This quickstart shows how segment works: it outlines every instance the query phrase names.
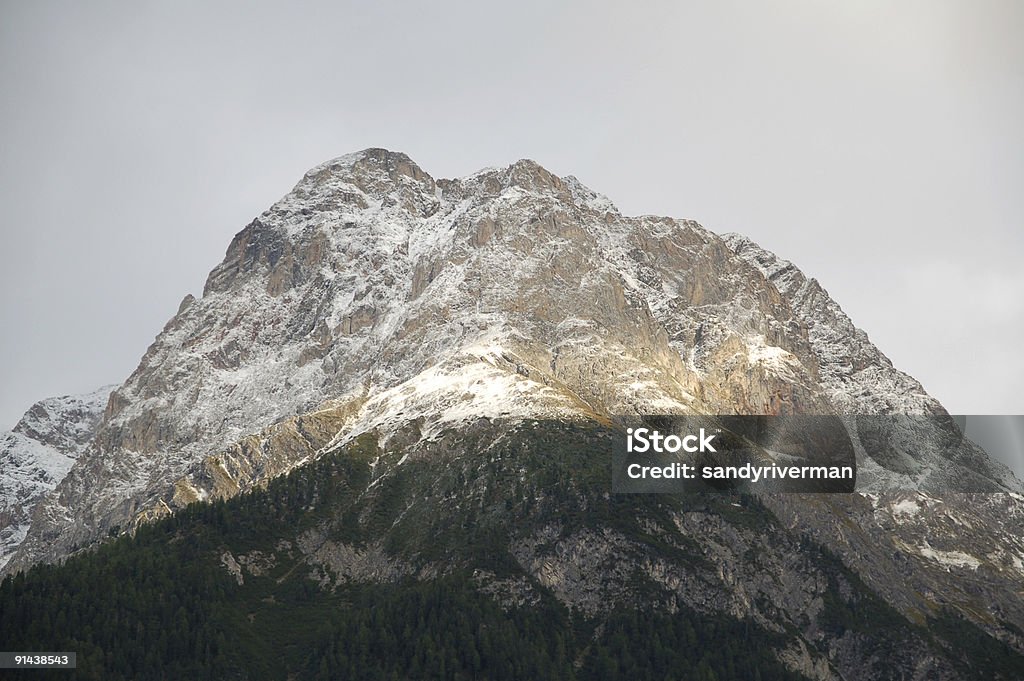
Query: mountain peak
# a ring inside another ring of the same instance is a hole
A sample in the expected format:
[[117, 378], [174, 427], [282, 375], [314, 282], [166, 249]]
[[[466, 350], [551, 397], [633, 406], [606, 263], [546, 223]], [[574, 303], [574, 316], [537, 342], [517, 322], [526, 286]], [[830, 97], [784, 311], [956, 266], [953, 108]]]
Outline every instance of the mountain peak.
[[437, 183], [445, 199], [459, 200], [471, 197], [483, 200], [492, 199], [515, 192], [523, 192], [537, 196], [545, 196], [564, 204], [595, 211], [600, 215], [618, 214], [617, 208], [607, 197], [592, 190], [571, 175], [560, 177], [532, 159], [520, 159], [507, 166], [483, 168], [469, 175], [454, 179], [441, 179]]
[[[492, 416], [574, 415], [602, 419], [614, 414], [931, 413], [940, 408], [917, 383], [897, 371], [818, 287], [747, 242], [721, 238], [689, 222], [666, 218], [621, 216], [610, 202], [570, 176], [560, 177], [528, 159], [453, 180], [435, 180], [405, 154], [373, 147], [327, 161], [309, 171], [290, 193], [236, 234], [223, 260], [210, 274], [202, 298], [181, 306], [124, 385], [115, 391], [89, 450], [43, 504], [15, 563], [57, 558], [117, 526], [127, 526], [195, 499], [220, 494], [221, 467], [230, 458], [234, 493], [317, 455], [321, 448], [374, 431], [385, 439], [413, 422], [424, 441], [439, 428]], [[961, 474], [965, 466], [920, 455], [909, 475], [877, 465], [873, 480], [929, 487]], [[983, 488], [1018, 489], [1019, 484], [999, 470], [977, 464]], [[281, 448], [249, 450], [251, 438], [286, 436], [290, 429], [306, 434]], [[308, 420], [329, 422], [309, 440]]]
[[373, 201], [396, 199], [408, 200], [414, 194], [434, 195], [436, 182], [406, 154], [381, 148], [370, 148], [338, 157], [321, 164], [308, 171], [292, 192], [302, 201], [313, 200], [315, 205], [326, 201], [332, 203], [339, 199], [364, 204]]
[[358, 168], [365, 170], [374, 168], [383, 170], [388, 173], [397, 172], [410, 175], [425, 174], [415, 162], [405, 153], [378, 147], [372, 147], [348, 153], [321, 163], [306, 173], [307, 177], [314, 175], [326, 169], [335, 172], [353, 171]]
[[[945, 642], [891, 637], [891, 632], [923, 632], [922, 623], [950, 607], [958, 618], [941, 626], [952, 637], [975, 625], [1024, 651], [1023, 486], [1000, 464], [960, 436], [940, 405], [914, 379], [898, 371], [828, 295], [794, 265], [738, 235], [717, 236], [693, 222], [653, 216], [624, 216], [572, 176], [557, 176], [530, 159], [453, 180], [434, 180], [405, 154], [372, 148], [327, 161], [306, 173], [294, 190], [238, 232], [202, 297], [186, 297], [131, 376], [108, 397], [62, 398], [37, 404], [11, 433], [0, 433], [0, 575], [55, 560], [200, 501], [256, 493], [234, 508], [249, 519], [226, 526], [231, 510], [186, 514], [168, 535], [188, 559], [218, 561], [250, 595], [307, 593], [314, 584], [332, 590], [328, 606], [360, 583], [472, 578], [469, 587], [518, 605], [598, 616], [637, 604], [644, 617], [666, 607], [676, 622], [690, 609], [765, 624], [776, 641], [791, 640], [794, 669], [821, 671], [814, 678], [962, 678], [938, 659]], [[711, 425], [723, 415], [821, 416], [845, 429], [856, 457], [858, 494], [612, 495], [611, 444], [622, 434], [625, 418], [647, 414], [695, 416]], [[856, 612], [884, 626], [876, 648], [863, 648], [876, 628], [852, 629]], [[201, 518], [217, 518], [194, 536], [186, 529]], [[280, 602], [249, 623], [281, 616]], [[1008, 494], [932, 495], [953, 489]], [[893, 418], [907, 413], [939, 417], [928, 421]], [[891, 624], [904, 614], [913, 630]]]
[[517, 186], [527, 189], [546, 189], [560, 191], [564, 189], [564, 185], [561, 179], [532, 159], [520, 159], [509, 166], [505, 171], [509, 182], [513, 186]]

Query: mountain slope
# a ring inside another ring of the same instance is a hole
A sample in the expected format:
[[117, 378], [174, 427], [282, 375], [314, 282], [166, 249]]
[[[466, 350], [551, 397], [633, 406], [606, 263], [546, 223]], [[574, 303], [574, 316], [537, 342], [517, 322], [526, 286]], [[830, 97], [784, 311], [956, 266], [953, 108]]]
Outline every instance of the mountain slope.
[[[997, 481], [997, 487], [1020, 491], [1019, 484], [1010, 471], [971, 442], [958, 438], [956, 450], [965, 460], [959, 465], [951, 465], [943, 433], [936, 432], [924, 437], [918, 430], [924, 424], [941, 424], [946, 413], [938, 401], [928, 395], [918, 381], [893, 367], [890, 361], [849, 318], [816, 280], [808, 278], [791, 263], [762, 248], [742, 235], [728, 234], [723, 237], [735, 253], [759, 270], [789, 304], [799, 322], [807, 331], [810, 347], [819, 368], [819, 381], [839, 414], [843, 415], [859, 456], [859, 488], [869, 491], [894, 490], [911, 488], [932, 491], [982, 491], [988, 489], [988, 481]], [[909, 450], [907, 456], [894, 457], [890, 448], [873, 448], [867, 435], [881, 422], [872, 415], [924, 415], [930, 418], [886, 418], [884, 427], [891, 430], [887, 444], [896, 441]]]
[[60, 482], [91, 441], [113, 386], [106, 386], [86, 395], [49, 398], [35, 403], [10, 432], [0, 433], [0, 568], [6, 563], [27, 532], [31, 513], [36, 504]]
[[[198, 504], [58, 567], [41, 566], [0, 586], [0, 637], [26, 649], [43, 641], [79, 651], [78, 678], [163, 678], [167, 676], [233, 678], [502, 678], [934, 679], [1018, 679], [1024, 657], [942, 605], [916, 619], [905, 618], [800, 529], [785, 526], [754, 497], [734, 495], [608, 495], [604, 457], [612, 438], [607, 427], [516, 420], [516, 424], [482, 420], [468, 427], [446, 429], [430, 446], [383, 447], [368, 434], [249, 494], [210, 504]], [[44, 621], [38, 613], [61, 613]]]
[[[781, 637], [775, 655], [792, 671], [818, 678], [846, 678], [862, 667], [866, 678], [885, 678], [883, 659], [896, 655], [899, 669], [922, 678], [966, 678], [947, 636], [935, 637], [924, 624], [957, 621], [988, 645], [1024, 652], [1024, 555], [1021, 482], [960, 435], [951, 417], [914, 379], [898, 371], [812, 279], [740, 235], [720, 237], [691, 221], [621, 215], [607, 199], [528, 160], [454, 180], [435, 180], [403, 154], [372, 148], [331, 161], [309, 171], [292, 191], [237, 234], [197, 300], [188, 295], [127, 380], [113, 394], [85, 449], [57, 487], [35, 506], [27, 535], [5, 569], [10, 572], [54, 561], [202, 502], [220, 501], [305, 475], [354, 455], [342, 499], [308, 499], [301, 533], [264, 536], [249, 548], [215, 552], [227, 574], [243, 582], [258, 550], [332, 591], [353, 584], [427, 583], [459, 570], [462, 585], [517, 607], [549, 602], [598, 625], [626, 603], [660, 613], [691, 612], [738, 621]], [[819, 414], [841, 418], [857, 456], [859, 495], [767, 495], [762, 498], [610, 495], [609, 444], [623, 417], [641, 414]], [[873, 618], [902, 645], [899, 654], [868, 632]]]
[[[333, 434], [323, 433], [289, 448], [269, 469], [260, 461], [241, 461], [238, 468], [277, 474], [333, 441], [353, 436], [391, 413], [402, 419], [436, 420], [441, 410], [430, 399], [406, 413], [401, 405], [407, 392], [417, 392], [431, 372], [468, 372], [504, 372], [506, 379], [528, 384], [583, 416], [637, 413], [832, 413], [849, 408], [942, 411], [918, 386], [907, 396], [906, 380], [876, 351], [821, 352], [823, 327], [844, 315], [811, 325], [799, 298], [719, 237], [690, 221], [620, 215], [608, 200], [527, 160], [457, 180], [434, 180], [404, 155], [375, 148], [336, 159], [310, 170], [294, 190], [236, 235], [223, 262], [212, 271], [201, 299], [187, 297], [129, 379], [117, 389], [89, 451], [42, 507], [13, 566], [54, 559], [119, 527], [162, 512], [172, 489], [184, 500], [211, 493], [193, 480], [208, 475], [210, 456], [246, 450], [245, 440], [303, 414], [331, 414]], [[936, 477], [943, 481], [981, 468], [980, 489], [1018, 488], [1011, 475], [974, 452]], [[489, 408], [479, 394], [460, 391], [452, 394], [467, 416]], [[867, 363], [852, 385], [836, 379], [837, 365]], [[927, 488], [927, 476], [896, 472], [896, 484]], [[231, 480], [221, 488], [245, 487], [246, 480]], [[839, 309], [818, 291], [826, 310]]]

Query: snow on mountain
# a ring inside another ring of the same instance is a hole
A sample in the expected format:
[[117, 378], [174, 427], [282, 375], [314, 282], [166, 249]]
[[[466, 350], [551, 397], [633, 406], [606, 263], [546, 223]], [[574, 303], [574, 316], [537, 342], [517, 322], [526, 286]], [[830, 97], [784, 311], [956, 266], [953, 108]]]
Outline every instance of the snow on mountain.
[[62, 480], [90, 441], [113, 386], [106, 386], [88, 394], [50, 398], [35, 403], [11, 431], [0, 433], [0, 568], [7, 562], [28, 531], [30, 515], [35, 504]]
[[[858, 487], [867, 490], [896, 490], [914, 487], [929, 490], [983, 490], [992, 479], [1003, 489], [1020, 491], [1020, 484], [1007, 467], [989, 457], [972, 442], [959, 438], [956, 455], [968, 457], [971, 463], [965, 466], [949, 459], [948, 432], [920, 433], [921, 428], [931, 424], [952, 423], [942, 405], [928, 394], [917, 380], [893, 367], [891, 362], [849, 318], [814, 278], [808, 278], [793, 264], [762, 248], [743, 235], [727, 234], [722, 237], [736, 254], [759, 270], [790, 306], [798, 323], [805, 328], [821, 386], [838, 413], [842, 414], [858, 455]], [[886, 439], [886, 451], [875, 451], [861, 435], [880, 423], [873, 415], [896, 415], [885, 424], [894, 431]]]
[[[290, 192], [237, 234], [198, 299], [188, 295], [125, 383], [118, 387], [90, 445], [53, 492], [38, 506], [13, 567], [55, 559], [110, 532], [212, 495], [230, 495], [309, 460], [332, 444], [371, 430], [385, 437], [412, 422], [427, 439], [437, 428], [484, 417], [600, 418], [634, 413], [773, 414], [944, 413], [916, 382], [894, 369], [814, 281], [741, 237], [721, 238], [692, 221], [651, 216], [623, 217], [608, 199], [529, 160], [451, 180], [435, 180], [403, 154], [371, 148], [326, 162], [309, 171]], [[972, 449], [960, 463], [929, 460], [912, 470], [895, 467], [858, 444], [862, 467], [883, 487], [928, 485], [976, 468], [979, 486], [1018, 489], [1020, 483]]]

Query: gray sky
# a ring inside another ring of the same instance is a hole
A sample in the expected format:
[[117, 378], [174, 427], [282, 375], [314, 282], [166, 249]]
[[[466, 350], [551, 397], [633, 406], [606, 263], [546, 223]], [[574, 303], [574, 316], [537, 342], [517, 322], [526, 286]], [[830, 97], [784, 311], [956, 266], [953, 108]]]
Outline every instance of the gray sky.
[[197, 294], [235, 232], [291, 188], [306, 169], [328, 158], [373, 145], [404, 151], [435, 177], [457, 176], [527, 157], [605, 193], [626, 213], [656, 213], [697, 219], [713, 231], [742, 231], [816, 277], [897, 365], [915, 376], [954, 413], [1024, 413], [1024, 272], [1020, 260], [1024, 199], [1024, 4], [1016, 0], [858, 2], [594, 2], [276, 3], [122, 3], [0, 0], [0, 211], [3, 264], [0, 273], [0, 427], [10, 427], [34, 400], [124, 380], [187, 292]]

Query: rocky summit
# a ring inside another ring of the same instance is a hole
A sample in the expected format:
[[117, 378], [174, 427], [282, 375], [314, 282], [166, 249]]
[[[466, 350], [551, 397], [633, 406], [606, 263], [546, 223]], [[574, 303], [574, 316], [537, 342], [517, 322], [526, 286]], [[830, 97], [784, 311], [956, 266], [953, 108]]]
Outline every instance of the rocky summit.
[[[198, 299], [188, 295], [125, 382], [111, 392], [100, 415], [93, 395], [63, 422], [75, 423], [71, 445], [20, 424], [0, 448], [0, 550], [8, 572], [55, 561], [190, 507], [269, 487], [271, 481], [357, 457], [356, 496], [243, 555], [226, 547], [217, 557], [238, 587], [290, 561], [327, 590], [344, 583], [428, 582], [460, 570], [472, 576], [472, 588], [509, 608], [529, 608], [543, 600], [599, 620], [621, 605], [729, 616], [777, 635], [776, 657], [790, 672], [808, 678], [971, 678], [951, 637], [931, 640], [920, 625], [940, 616], [1024, 655], [1024, 495], [1014, 475], [968, 441], [958, 441], [950, 456], [948, 414], [915, 379], [896, 369], [813, 278], [741, 235], [717, 235], [690, 220], [621, 214], [606, 197], [527, 160], [457, 179], [434, 179], [404, 154], [370, 148], [316, 166], [286, 195], [237, 234]], [[828, 414], [843, 420], [857, 457], [859, 493], [827, 495], [778, 494], [738, 500], [610, 495], [604, 460], [565, 469], [566, 461], [583, 461], [566, 433], [600, 451], [619, 416], [641, 414]], [[883, 651], [871, 630], [835, 624], [867, 606], [884, 609], [901, 649]], [[500, 571], [466, 548], [473, 528], [490, 527], [488, 550], [509, 558]], [[928, 428], [894, 420], [882, 429], [860, 416], [934, 416]], [[429, 538], [450, 547], [445, 553], [428, 550]]]

